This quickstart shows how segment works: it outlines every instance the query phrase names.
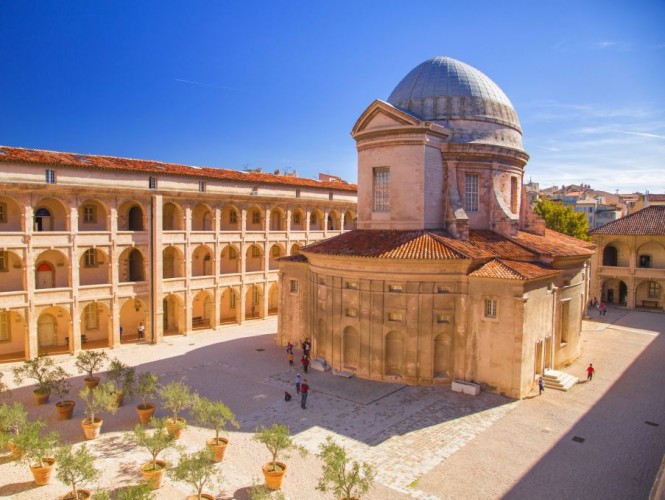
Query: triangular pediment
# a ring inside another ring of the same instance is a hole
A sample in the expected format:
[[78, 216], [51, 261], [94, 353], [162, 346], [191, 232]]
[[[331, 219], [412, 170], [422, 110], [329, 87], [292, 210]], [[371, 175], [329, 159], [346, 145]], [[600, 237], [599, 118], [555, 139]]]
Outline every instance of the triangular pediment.
[[360, 133], [375, 130], [392, 128], [402, 126], [412, 126], [422, 124], [421, 120], [403, 111], [384, 101], [379, 100], [375, 100], [362, 114], [355, 124], [352, 130], [352, 137]]

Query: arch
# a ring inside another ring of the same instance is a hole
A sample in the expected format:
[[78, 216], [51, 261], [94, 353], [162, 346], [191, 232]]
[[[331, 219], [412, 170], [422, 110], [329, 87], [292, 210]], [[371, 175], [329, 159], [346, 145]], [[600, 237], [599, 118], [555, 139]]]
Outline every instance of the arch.
[[401, 333], [394, 331], [390, 331], [385, 338], [385, 364], [384, 371], [385, 375], [401, 376], [403, 369], [403, 338]]
[[269, 254], [269, 270], [275, 270], [279, 268], [278, 259], [286, 254], [283, 245], [276, 243], [271, 246]]
[[98, 200], [92, 199], [83, 201], [79, 206], [78, 213], [78, 229], [83, 232], [88, 231], [109, 231], [108, 216], [108, 210], [105, 204]]
[[279, 285], [276, 281], [270, 287], [269, 291], [268, 302], [268, 315], [277, 315], [279, 310]]
[[16, 311], [8, 310], [0, 310], [0, 339], [3, 339], [0, 343], [0, 354], [4, 361], [21, 361], [25, 359], [26, 334], [27, 330], [24, 319], [22, 314]]
[[193, 299], [192, 308], [192, 329], [206, 329], [212, 327], [212, 320], [214, 313], [214, 303], [212, 294], [205, 290], [200, 290]]
[[659, 243], [655, 241], [648, 241], [640, 246], [637, 250], [636, 255], [637, 257], [636, 266], [642, 268], [648, 268], [661, 269], [665, 268], [665, 248]]
[[263, 211], [257, 206], [252, 206], [247, 210], [246, 231], [264, 231], [264, 215]]
[[264, 264], [263, 251], [261, 247], [257, 244], [251, 244], [248, 248], [245, 255], [245, 272], [255, 272], [264, 270]]
[[220, 231], [241, 231], [241, 212], [239, 208], [234, 205], [226, 205], [222, 208], [221, 212]]
[[337, 210], [331, 210], [327, 216], [327, 230], [339, 230], [341, 225], [341, 216]]
[[343, 347], [343, 367], [356, 370], [359, 366], [359, 337], [358, 332], [353, 326], [347, 326], [343, 331], [343, 336], [342, 341]]
[[283, 209], [276, 207], [271, 210], [270, 215], [270, 231], [284, 231], [286, 227], [286, 214]]
[[0, 196], [0, 232], [19, 232], [24, 231], [24, 219], [21, 207], [15, 199], [7, 196]]
[[35, 289], [62, 288], [70, 287], [69, 279], [70, 275], [69, 270], [70, 265], [67, 257], [61, 252], [57, 250], [47, 250], [39, 255], [35, 260]]
[[222, 291], [220, 313], [220, 323], [239, 323], [240, 297], [237, 290], [229, 286]]
[[181, 250], [174, 246], [168, 246], [163, 251], [163, 279], [180, 278], [185, 277], [184, 260], [184, 256]]
[[627, 301], [627, 287], [626, 283], [619, 279], [610, 279], [603, 282], [601, 286], [601, 301], [610, 304], [626, 305]]
[[306, 216], [305, 211], [301, 208], [297, 208], [292, 211], [291, 216], [290, 231], [304, 231], [306, 228]]
[[82, 252], [79, 262], [79, 284], [83, 286], [90, 285], [107, 284], [111, 282], [111, 269], [109, 256], [103, 251], [97, 248], [88, 248]]
[[138, 327], [142, 324], [144, 326], [146, 338], [144, 340], [151, 338], [150, 329], [148, 309], [147, 305], [140, 297], [130, 297], [123, 302], [120, 308], [120, 325], [123, 329], [122, 343], [137, 342]]
[[618, 266], [618, 250], [612, 245], [607, 245], [603, 250], [603, 266]]
[[23, 262], [21, 258], [16, 252], [9, 250], [0, 250], [0, 292], [21, 291], [26, 289], [26, 282], [23, 270]]
[[50, 306], [41, 312], [38, 318], [37, 323], [38, 354], [47, 354], [57, 352], [66, 352], [72, 349], [73, 345], [73, 340], [71, 337], [71, 322], [69, 312], [61, 306]]
[[[607, 243], [603, 248], [603, 265], [621, 267], [628, 267], [630, 264], [631, 251], [625, 241], [619, 240], [614, 240]], [[608, 265], [604, 263], [608, 261]], [[614, 265], [613, 262], [617, 262]]]
[[182, 335], [185, 331], [185, 311], [184, 302], [181, 297], [175, 294], [168, 294], [163, 299], [163, 327], [164, 335]]
[[255, 284], [248, 287], [245, 296], [245, 318], [250, 319], [262, 318], [264, 316], [263, 305], [263, 289], [259, 284]]
[[169, 201], [163, 204], [162, 213], [162, 230], [167, 231], [180, 231], [184, 230], [184, 221], [183, 210], [178, 204]]
[[322, 211], [318, 209], [314, 209], [310, 211], [309, 218], [309, 231], [322, 231], [324, 226], [325, 221], [324, 220], [324, 216]]
[[118, 210], [118, 230], [123, 231], [144, 231], [144, 219], [143, 221], [144, 211], [142, 205], [134, 201], [128, 201], [121, 204]]
[[205, 276], [210, 276], [215, 274], [213, 255], [212, 251], [207, 245], [199, 245], [192, 254], [192, 277]]
[[451, 366], [450, 361], [451, 352], [449, 336], [445, 334], [439, 334], [434, 338], [433, 355], [433, 371], [434, 377], [445, 378], [449, 378]]
[[120, 282], [138, 282], [145, 281], [146, 274], [143, 254], [138, 248], [130, 247], [123, 252], [120, 257]]
[[344, 214], [344, 218], [343, 229], [346, 231], [355, 229], [356, 223], [356, 217], [354, 212], [350, 210], [347, 210]]
[[636, 286], [635, 293], [635, 303], [636, 307], [657, 308], [663, 308], [663, 284], [657, 280], [648, 280], [648, 279], [641, 282]]
[[297, 243], [295, 243], [291, 246], [290, 255], [296, 255], [300, 253], [300, 245]]
[[220, 257], [220, 274], [235, 274], [241, 272], [241, 256], [238, 247], [232, 244], [227, 244], [222, 250]]
[[59, 199], [53, 198], [46, 198], [37, 203], [34, 208], [34, 232], [65, 231], [69, 230], [68, 209]]
[[202, 203], [198, 203], [192, 210], [192, 231], [213, 231], [213, 214], [211, 208], [207, 205]]
[[89, 304], [81, 311], [80, 326], [81, 335], [85, 335], [86, 343], [81, 347], [90, 349], [93, 348], [107, 347], [112, 345], [112, 332], [111, 321], [112, 317], [110, 309], [106, 304], [99, 302], [94, 302]]

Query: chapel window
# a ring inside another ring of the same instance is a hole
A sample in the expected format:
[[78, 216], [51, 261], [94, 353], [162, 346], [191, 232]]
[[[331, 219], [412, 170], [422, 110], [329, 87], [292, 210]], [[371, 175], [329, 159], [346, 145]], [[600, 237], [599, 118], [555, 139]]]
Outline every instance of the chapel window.
[[297, 293], [298, 291], [298, 281], [296, 280], [290, 280], [290, 292], [293, 293]]
[[511, 192], [510, 196], [511, 204], [511, 211], [516, 214], [518, 210], [518, 181], [517, 177], [511, 177]]
[[387, 167], [375, 167], [373, 170], [373, 210], [376, 212], [390, 212], [390, 169]]
[[477, 212], [479, 204], [478, 205], [479, 195], [479, 178], [478, 174], [465, 174], [465, 210], [468, 212]]

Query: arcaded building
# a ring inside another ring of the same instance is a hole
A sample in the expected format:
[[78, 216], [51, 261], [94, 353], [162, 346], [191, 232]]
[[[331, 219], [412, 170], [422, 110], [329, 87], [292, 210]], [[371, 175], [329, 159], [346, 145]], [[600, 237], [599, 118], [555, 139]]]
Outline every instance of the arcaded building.
[[146, 341], [160, 342], [165, 334], [186, 334], [197, 329], [218, 329], [225, 324], [234, 324], [278, 314], [278, 258], [297, 254], [301, 246], [353, 229], [356, 216], [356, 186], [330, 176], [315, 180], [286, 175], [204, 168], [152, 161], [5, 147], [0, 149], [0, 360], [24, 359], [45, 353], [73, 353], [82, 348], [105, 347], [136, 340], [139, 324], [144, 324]]
[[417, 384], [444, 384], [460, 378], [513, 397], [523, 397], [531, 390], [537, 375], [579, 356], [581, 323], [587, 298], [591, 244], [549, 230], [529, 208], [523, 188], [524, 169], [529, 157], [522, 146], [522, 132], [515, 110], [505, 93], [490, 79], [475, 68], [451, 58], [437, 57], [418, 65], [397, 85], [387, 101], [376, 100], [362, 113], [352, 130], [358, 153], [358, 228], [306, 246], [296, 256], [280, 258], [281, 301], [279, 315], [279, 341], [283, 344], [311, 337], [313, 357], [322, 357], [336, 370], [351, 372], [362, 378]]

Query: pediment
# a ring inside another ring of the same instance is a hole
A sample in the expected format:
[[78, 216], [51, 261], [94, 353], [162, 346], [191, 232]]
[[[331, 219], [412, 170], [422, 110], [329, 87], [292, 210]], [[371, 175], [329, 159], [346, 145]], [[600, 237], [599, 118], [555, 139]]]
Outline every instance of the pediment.
[[362, 114], [355, 124], [352, 130], [352, 137], [360, 133], [376, 130], [392, 128], [403, 126], [412, 126], [422, 124], [420, 120], [409, 114], [396, 108], [387, 102], [379, 100], [375, 100]]

